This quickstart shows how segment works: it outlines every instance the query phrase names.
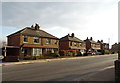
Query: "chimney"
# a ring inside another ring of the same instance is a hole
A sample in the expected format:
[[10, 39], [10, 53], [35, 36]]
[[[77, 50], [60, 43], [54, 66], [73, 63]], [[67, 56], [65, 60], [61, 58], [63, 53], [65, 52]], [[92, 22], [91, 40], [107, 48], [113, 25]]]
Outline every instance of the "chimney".
[[74, 33], [73, 34], [72, 32], [71, 37], [74, 37]]
[[31, 28], [34, 29], [36, 28], [32, 25]]
[[88, 36], [87, 39], [85, 40], [88, 40]]
[[90, 41], [91, 40], [94, 38], [90, 37]]
[[35, 30], [39, 30], [40, 27], [37, 23], [35, 26]]
[[70, 36], [70, 34], [66, 35], [69, 36]]
[[103, 40], [100, 41], [103, 42]]
[[99, 39], [97, 42], [100, 43]]

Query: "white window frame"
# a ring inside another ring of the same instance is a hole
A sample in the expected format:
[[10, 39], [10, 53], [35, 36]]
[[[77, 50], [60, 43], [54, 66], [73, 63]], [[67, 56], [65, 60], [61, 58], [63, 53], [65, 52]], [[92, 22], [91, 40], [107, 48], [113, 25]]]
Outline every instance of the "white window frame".
[[46, 39], [46, 44], [50, 44], [51, 43], [51, 39], [46, 38], [48, 39]]
[[[28, 36], [24, 36], [24, 41], [23, 39], [24, 42], [28, 42]], [[27, 37], [27, 41], [25, 41], [25, 37]]]
[[[33, 43], [34, 42], [35, 43], [39, 43], [40, 41], [39, 42], [39, 37], [34, 37]], [[38, 39], [38, 42], [35, 42], [35, 39]]]

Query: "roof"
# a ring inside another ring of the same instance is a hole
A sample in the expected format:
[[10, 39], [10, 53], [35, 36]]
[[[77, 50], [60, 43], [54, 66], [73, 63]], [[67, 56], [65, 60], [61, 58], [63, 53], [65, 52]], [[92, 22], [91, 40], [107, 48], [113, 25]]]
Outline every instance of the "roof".
[[12, 35], [16, 35], [20, 34], [28, 36], [42, 37], [49, 38], [58, 39], [58, 38], [40, 29], [38, 30], [32, 29], [31, 27], [27, 27], [23, 29], [18, 31], [19, 32], [16, 32], [10, 35], [8, 35], [8, 37]]
[[84, 40], [85, 42], [88, 41], [92, 43], [98, 43], [96, 41], [88, 39]]
[[65, 36], [61, 38], [60, 37], [60, 41], [74, 41], [79, 42], [83, 42], [83, 41], [76, 37], [72, 37], [72, 36], [67, 35]]

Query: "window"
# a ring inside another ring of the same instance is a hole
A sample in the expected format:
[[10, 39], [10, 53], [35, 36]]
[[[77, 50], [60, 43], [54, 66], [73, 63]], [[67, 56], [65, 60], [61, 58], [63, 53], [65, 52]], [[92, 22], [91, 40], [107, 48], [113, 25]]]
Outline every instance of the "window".
[[80, 46], [82, 46], [82, 43], [79, 43]]
[[72, 42], [70, 42], [70, 46], [72, 46]]
[[28, 36], [24, 36], [24, 42], [28, 42]]
[[74, 42], [74, 46], [77, 46], [77, 43]]
[[38, 37], [34, 37], [34, 43], [39, 43], [39, 38]]
[[46, 39], [46, 44], [50, 44], [50, 39]]
[[58, 42], [56, 39], [55, 42], [56, 46]]

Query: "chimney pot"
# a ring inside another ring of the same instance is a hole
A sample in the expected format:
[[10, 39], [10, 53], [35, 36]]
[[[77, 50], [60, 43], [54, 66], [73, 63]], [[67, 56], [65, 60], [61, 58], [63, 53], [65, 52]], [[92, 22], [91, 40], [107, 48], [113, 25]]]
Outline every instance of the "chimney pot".
[[35, 30], [39, 30], [40, 27], [37, 23], [35, 26]]
[[34, 29], [35, 28], [32, 24], [31, 28]]
[[90, 37], [90, 41], [91, 40], [94, 38]]
[[74, 37], [74, 33], [72, 33], [71, 36]]
[[100, 41], [103, 42], [103, 40]]

